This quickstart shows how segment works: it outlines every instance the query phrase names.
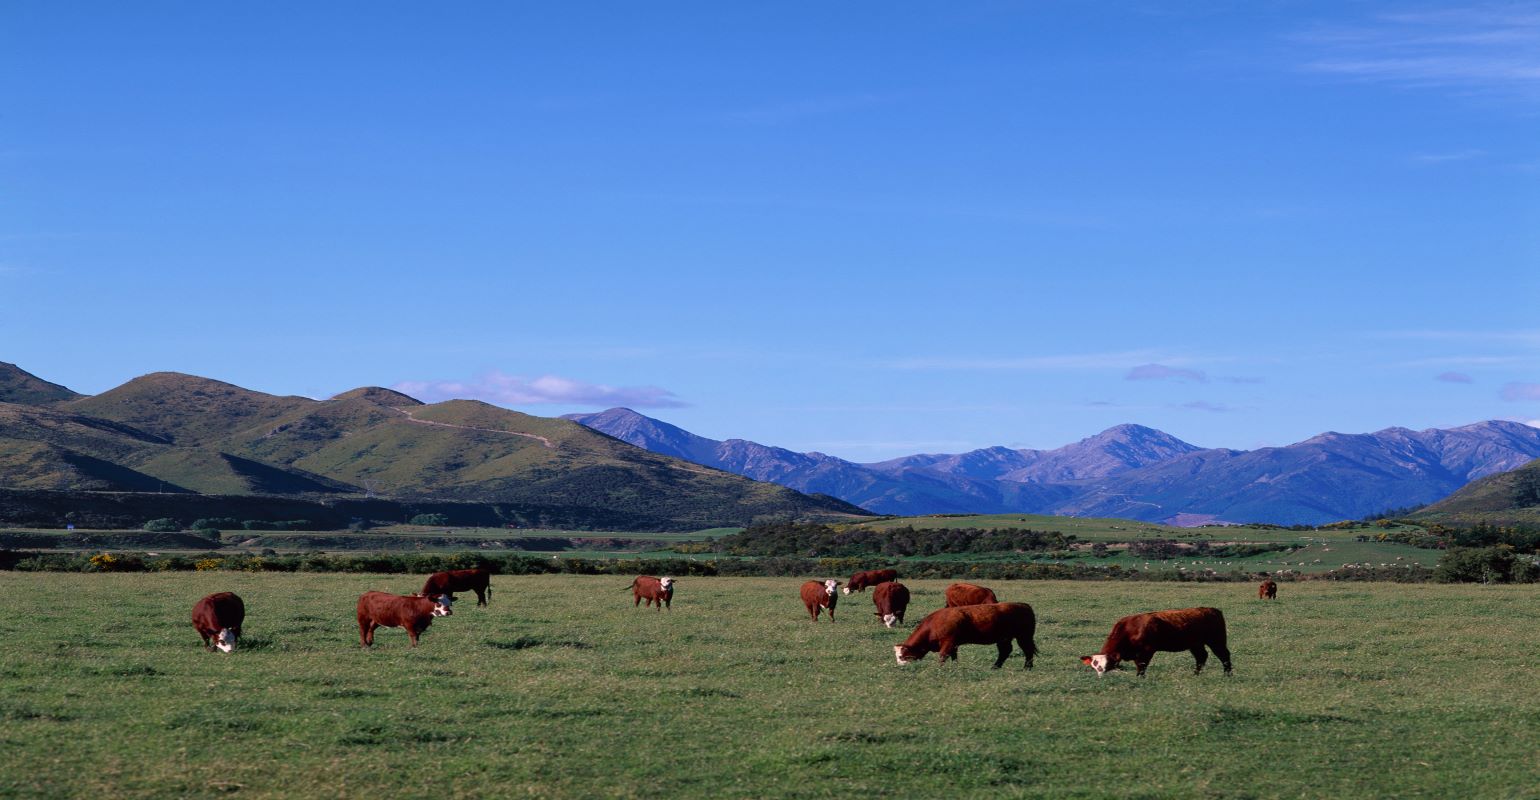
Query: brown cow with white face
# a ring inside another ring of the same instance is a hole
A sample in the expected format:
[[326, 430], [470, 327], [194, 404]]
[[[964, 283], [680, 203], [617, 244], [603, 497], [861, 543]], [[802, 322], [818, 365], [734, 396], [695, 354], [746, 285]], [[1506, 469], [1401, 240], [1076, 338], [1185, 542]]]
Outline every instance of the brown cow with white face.
[[1209, 606], [1142, 613], [1124, 617], [1117, 621], [1099, 654], [1081, 657], [1084, 664], [1091, 666], [1099, 676], [1117, 667], [1121, 661], [1130, 660], [1136, 664], [1138, 676], [1143, 676], [1154, 654], [1159, 651], [1176, 652], [1186, 650], [1192, 653], [1196, 661], [1195, 674], [1200, 674], [1208, 656], [1205, 646], [1220, 659], [1226, 675], [1231, 674], [1232, 668], [1224, 617], [1220, 610]]
[[985, 587], [964, 583], [953, 583], [945, 591], [945, 607], [950, 608], [970, 605], [993, 604], [998, 602], [996, 595], [993, 591]]
[[375, 591], [369, 591], [360, 596], [357, 606], [357, 617], [362, 647], [372, 647], [375, 630], [379, 627], [394, 627], [406, 629], [413, 647], [417, 646], [420, 634], [428, 628], [433, 618], [452, 615], [452, 599], [447, 593], [432, 598], [415, 595], [404, 596]]
[[816, 623], [821, 612], [827, 610], [831, 623], [834, 622], [838, 595], [839, 581], [832, 579], [822, 581], [810, 580], [801, 585], [800, 595], [809, 614], [811, 622]]
[[232, 592], [219, 592], [204, 597], [196, 603], [192, 612], [192, 625], [202, 638], [205, 648], [211, 651], [216, 649], [227, 654], [233, 651], [240, 636], [245, 614], [243, 600]]
[[633, 589], [634, 606], [640, 606], [645, 601], [648, 606], [656, 605], [657, 609], [661, 611], [666, 605], [671, 612], [671, 601], [674, 590], [675, 579], [668, 577], [659, 578], [645, 575], [636, 577], [628, 588]]
[[876, 608], [875, 615], [890, 629], [896, 624], [902, 624], [910, 599], [910, 593], [906, 586], [895, 581], [879, 584], [873, 591], [873, 601]]
[[888, 582], [897, 580], [898, 574], [895, 569], [880, 569], [876, 570], [859, 571], [852, 574], [842, 592], [846, 595]]
[[964, 644], [996, 644], [998, 656], [993, 668], [1000, 668], [1011, 654], [1013, 639], [1025, 653], [1025, 667], [1031, 670], [1037, 650], [1034, 639], [1036, 622], [1034, 612], [1030, 605], [1022, 603], [997, 603], [940, 609], [925, 617], [905, 643], [893, 647], [899, 666], [916, 661], [930, 652], [938, 652], [942, 664], [949, 659], [956, 660], [958, 647]]
[[457, 592], [474, 591], [478, 599], [477, 606], [486, 606], [491, 592], [490, 579], [491, 573], [488, 569], [475, 568], [437, 572], [429, 576], [420, 593], [427, 597], [434, 597], [443, 594], [453, 594]]

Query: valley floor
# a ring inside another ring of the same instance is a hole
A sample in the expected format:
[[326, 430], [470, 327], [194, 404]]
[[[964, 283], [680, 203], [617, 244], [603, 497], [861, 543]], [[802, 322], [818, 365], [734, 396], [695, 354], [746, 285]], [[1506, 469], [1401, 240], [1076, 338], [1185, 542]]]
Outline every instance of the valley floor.
[[[1531, 691], [1530, 663], [1540, 650], [1540, 587], [1285, 583], [1276, 602], [1260, 602], [1249, 585], [992, 581], [1002, 599], [1033, 603], [1039, 618], [1037, 666], [1024, 672], [1019, 655], [995, 672], [991, 647], [964, 647], [959, 663], [896, 666], [891, 650], [908, 632], [881, 628], [867, 595], [842, 596], [837, 624], [809, 624], [796, 594], [800, 578], [682, 578], [671, 613], [634, 609], [622, 577], [498, 576], [489, 608], [462, 602], [411, 650], [400, 630], [381, 630], [374, 652], [359, 649], [352, 605], [363, 590], [411, 591], [420, 584], [413, 576], [206, 572], [165, 574], [0, 574], [0, 720], [0, 797], [318, 797], [534, 796], [545, 797], [1032, 797], [1037, 798], [1524, 797], [1540, 785], [1540, 697]], [[1228, 619], [1236, 673], [1193, 676], [1189, 654], [1160, 653], [1143, 681], [1128, 672], [1097, 678], [1076, 656], [1096, 651], [1117, 616], [1144, 610], [1195, 605], [1220, 606]], [[217, 589], [239, 592], [249, 611], [243, 647], [232, 655], [204, 653], [187, 619], [194, 600]], [[942, 581], [914, 581], [910, 625], [941, 604]]]

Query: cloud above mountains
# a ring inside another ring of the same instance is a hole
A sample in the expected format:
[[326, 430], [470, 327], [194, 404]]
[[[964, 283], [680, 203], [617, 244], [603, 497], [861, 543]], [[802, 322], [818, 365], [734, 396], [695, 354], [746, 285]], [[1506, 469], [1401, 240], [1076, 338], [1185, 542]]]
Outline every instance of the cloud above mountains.
[[528, 378], [492, 370], [470, 380], [426, 381], [402, 381], [390, 387], [429, 403], [452, 399], [474, 399], [505, 406], [546, 405], [651, 408], [680, 408], [688, 405], [669, 390], [654, 386], [609, 386], [553, 375]]
[[1203, 383], [1208, 382], [1208, 377], [1203, 371], [1160, 364], [1151, 363], [1133, 367], [1125, 376], [1125, 380], [1132, 381], [1159, 380], [1176, 380]]

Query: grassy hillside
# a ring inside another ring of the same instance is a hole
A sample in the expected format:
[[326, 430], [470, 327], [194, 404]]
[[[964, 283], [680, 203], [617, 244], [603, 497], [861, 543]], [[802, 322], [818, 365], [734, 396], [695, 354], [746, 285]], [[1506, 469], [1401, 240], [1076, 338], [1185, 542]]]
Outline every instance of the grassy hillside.
[[79, 394], [63, 386], [46, 381], [21, 369], [15, 364], [0, 362], [0, 402], [28, 405], [46, 405], [78, 398]]
[[1524, 524], [1540, 526], [1540, 459], [1512, 471], [1490, 475], [1472, 482], [1446, 498], [1412, 515], [1414, 520], [1452, 525], [1471, 525], [1483, 522], [1496, 525]]
[[[958, 663], [895, 665], [891, 648], [909, 633], [876, 623], [869, 596], [841, 598], [838, 623], [809, 624], [796, 593], [801, 579], [681, 578], [671, 613], [632, 609], [624, 577], [496, 576], [489, 607], [460, 603], [452, 616], [436, 620], [413, 650], [400, 630], [381, 629], [373, 652], [359, 649], [352, 608], [362, 590], [416, 590], [421, 575], [221, 573], [121, 575], [9, 574], [1, 596], [0, 717], [6, 720], [7, 750], [0, 762], [0, 797], [429, 797], [446, 793], [496, 797], [641, 797], [663, 793], [672, 798], [770, 797], [1293, 798], [1530, 798], [1540, 781], [1534, 734], [1540, 696], [1525, 690], [1514, 660], [1492, 654], [1540, 652], [1540, 629], [1522, 610], [1540, 604], [1540, 587], [1289, 584], [1274, 603], [1258, 601], [1250, 584], [994, 582], [1000, 596], [1035, 606], [1040, 654], [1030, 672], [1017, 656], [993, 671], [994, 647], [963, 646]], [[1158, 653], [1144, 680], [1124, 670], [1098, 678], [1077, 657], [1098, 649], [1115, 618], [1141, 610], [1201, 605], [1224, 609], [1236, 672], [1226, 678], [1215, 664], [1195, 678], [1189, 653]], [[249, 613], [241, 648], [231, 655], [205, 653], [185, 617], [198, 596], [230, 590], [243, 596]], [[943, 581], [913, 581], [909, 626], [942, 604]], [[81, 608], [113, 609], [107, 625]]]
[[[284, 495], [367, 494], [414, 502], [482, 503], [515, 507], [546, 524], [684, 529], [745, 524], [761, 516], [843, 518], [866, 516], [861, 509], [831, 498], [808, 495], [645, 451], [566, 420], [536, 417], [473, 401], [451, 401], [428, 406], [395, 391], [367, 386], [325, 401], [268, 395], [213, 380], [174, 373], [154, 373], [97, 396], [40, 406], [0, 402], [0, 488], [91, 491], [189, 491], [207, 495]], [[172, 516], [191, 501], [158, 498], [137, 503], [166, 507]], [[507, 511], [470, 516], [474, 525], [506, 518]], [[47, 518], [33, 506], [23, 518], [33, 523]], [[617, 522], [617, 515], [632, 515], [633, 522]]]

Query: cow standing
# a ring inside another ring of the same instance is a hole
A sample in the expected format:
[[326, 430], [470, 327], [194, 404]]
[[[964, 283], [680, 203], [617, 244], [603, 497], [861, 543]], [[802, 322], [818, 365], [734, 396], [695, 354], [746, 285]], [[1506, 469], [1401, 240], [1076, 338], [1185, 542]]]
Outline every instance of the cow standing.
[[447, 594], [441, 594], [435, 597], [416, 595], [401, 596], [377, 591], [369, 591], [360, 596], [357, 606], [357, 618], [362, 646], [366, 648], [372, 647], [375, 631], [379, 626], [404, 628], [408, 633], [412, 647], [417, 646], [419, 637], [429, 626], [434, 617], [448, 616], [452, 614], [452, 598]]
[[474, 591], [478, 599], [477, 606], [488, 606], [487, 600], [491, 592], [490, 582], [491, 572], [485, 569], [474, 568], [439, 572], [429, 576], [420, 593], [426, 597], [435, 597], [442, 594], [453, 594], [457, 592]]
[[863, 591], [868, 587], [876, 586], [886, 582], [897, 580], [898, 575], [896, 569], [881, 569], [877, 570], [859, 571], [851, 576], [842, 592], [847, 595], [857, 591]]
[[230, 592], [220, 592], [205, 596], [196, 603], [192, 612], [191, 623], [199, 634], [206, 649], [210, 651], [217, 650], [228, 653], [233, 651], [240, 636], [245, 614], [244, 603], [238, 595]]
[[886, 627], [891, 628], [896, 624], [902, 624], [910, 598], [909, 590], [902, 584], [895, 581], [879, 584], [873, 591], [873, 601], [876, 608], [875, 615], [879, 617]]
[[951, 608], [971, 605], [992, 604], [999, 602], [994, 592], [985, 587], [964, 583], [954, 583], [945, 590], [945, 608]]
[[638, 576], [628, 588], [633, 589], [634, 607], [639, 606], [645, 601], [648, 606], [656, 605], [657, 609], [661, 611], [666, 605], [671, 612], [671, 600], [673, 595], [674, 579], [670, 577], [659, 578], [645, 575]]
[[1127, 616], [1117, 621], [1099, 654], [1082, 657], [1082, 661], [1101, 675], [1117, 667], [1120, 661], [1131, 660], [1136, 664], [1138, 676], [1143, 676], [1154, 654], [1159, 651], [1174, 652], [1189, 650], [1196, 660], [1195, 674], [1200, 674], [1208, 656], [1205, 646], [1218, 657], [1223, 665], [1225, 674], [1231, 674], [1232, 668], [1223, 613], [1216, 608], [1199, 607], [1151, 612]]
[[1259, 586], [1259, 599], [1270, 600], [1276, 599], [1277, 589], [1277, 583], [1271, 579], [1265, 579]]
[[810, 580], [801, 585], [800, 594], [812, 622], [816, 623], [820, 614], [825, 608], [832, 624], [835, 618], [835, 609], [837, 604], [839, 581], [832, 579], [821, 581]]
[[1026, 603], [998, 603], [940, 609], [926, 616], [904, 644], [894, 646], [895, 659], [901, 665], [917, 661], [930, 652], [937, 652], [942, 663], [949, 659], [956, 660], [958, 646], [965, 644], [996, 644], [999, 656], [993, 666], [998, 670], [1011, 655], [1013, 639], [1025, 653], [1025, 667], [1031, 670], [1037, 650], [1034, 639], [1036, 622], [1034, 610]]

